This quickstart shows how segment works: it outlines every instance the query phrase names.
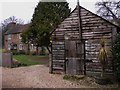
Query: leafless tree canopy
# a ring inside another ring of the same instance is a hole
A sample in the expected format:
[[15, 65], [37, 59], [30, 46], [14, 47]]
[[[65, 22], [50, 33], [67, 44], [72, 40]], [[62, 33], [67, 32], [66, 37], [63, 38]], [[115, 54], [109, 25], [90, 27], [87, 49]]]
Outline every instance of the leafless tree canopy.
[[2, 28], [5, 28], [9, 23], [14, 22], [18, 24], [24, 24], [24, 21], [20, 19], [18, 19], [14, 16], [12, 16], [6, 19], [2, 22], [1, 21]]
[[103, 0], [101, 1], [96, 3], [97, 11], [98, 14], [106, 19], [110, 20], [111, 21], [120, 26], [120, 1], [118, 0]]

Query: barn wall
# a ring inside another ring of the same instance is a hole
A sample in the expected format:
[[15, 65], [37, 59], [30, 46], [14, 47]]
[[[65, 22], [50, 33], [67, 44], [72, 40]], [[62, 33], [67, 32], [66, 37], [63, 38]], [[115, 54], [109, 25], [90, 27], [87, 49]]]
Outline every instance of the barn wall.
[[52, 42], [53, 40], [52, 45], [52, 67], [53, 71], [56, 70], [63, 70], [65, 71], [66, 64], [64, 63], [66, 63], [65, 56], [66, 55], [65, 52], [65, 40], [64, 42], [65, 36], [66, 34], [72, 36], [74, 36], [74, 38], [78, 38], [78, 19], [77, 10], [74, 10], [69, 17], [64, 20], [58, 27], [55, 31], [54, 33], [53, 31], [52, 38]]
[[[83, 39], [85, 39], [86, 58], [86, 72], [87, 74], [100, 73], [101, 71], [101, 66], [98, 60], [97, 59], [98, 51], [100, 48], [100, 40], [102, 36], [105, 38], [106, 42], [106, 46], [107, 48], [111, 48], [112, 35], [112, 30], [116, 28], [116, 27], [100, 17], [92, 13], [84, 8], [81, 8], [81, 12], [82, 28], [82, 33]], [[53, 61], [57, 61], [58, 58], [54, 56], [55, 54], [58, 55], [57, 52], [58, 53], [62, 53], [60, 57], [60, 58], [65, 57], [65, 50], [64, 45], [56, 45], [56, 43], [61, 42], [65, 42], [65, 39], [66, 33], [68, 37], [69, 35], [69, 40], [79, 40], [79, 36], [78, 19], [78, 12], [76, 8], [70, 15], [70, 16], [63, 21], [58, 27], [52, 35], [53, 42], [53, 46], [51, 47], [62, 48], [62, 49], [57, 50], [56, 53], [53, 53], [53, 56], [52, 58], [54, 58]], [[111, 56], [110, 54], [108, 63], [107, 72], [110, 74], [112, 74], [112, 61]], [[53, 51], [51, 52], [54, 52], [55, 49], [53, 48]], [[59, 60], [58, 63], [59, 64], [60, 64]], [[63, 53], [62, 51], [63, 49]], [[65, 61], [65, 58], [64, 59]]]
[[[82, 28], [83, 30], [82, 36], [83, 34], [83, 39], [86, 39], [85, 45], [86, 47], [85, 46], [86, 50], [86, 61], [87, 59], [86, 66], [86, 73], [88, 74], [93, 73], [97, 73], [101, 72], [101, 66], [98, 60], [97, 61], [98, 52], [100, 48], [100, 41], [101, 37], [104, 37], [106, 42], [106, 47], [110, 49], [111, 47], [112, 35], [112, 31], [114, 27], [114, 26], [109, 23], [108, 22], [104, 20], [99, 17], [98, 17], [94, 14], [88, 11], [83, 8], [81, 10]], [[108, 64], [107, 70], [105, 70], [109, 73], [112, 73], [112, 62], [111, 55], [109, 55]]]
[[65, 50], [64, 41], [53, 41], [52, 44], [52, 66], [51, 64], [52, 68], [53, 72], [55, 70], [60, 70], [65, 71]]
[[79, 27], [78, 29], [78, 17], [77, 10], [74, 10], [69, 17], [64, 20], [58, 27], [52, 35], [53, 38], [51, 39], [56, 40], [64, 40], [65, 36], [64, 38], [64, 35], [67, 34], [71, 36], [75, 36], [74, 37], [78, 38], [78, 33], [79, 35], [78, 31]]

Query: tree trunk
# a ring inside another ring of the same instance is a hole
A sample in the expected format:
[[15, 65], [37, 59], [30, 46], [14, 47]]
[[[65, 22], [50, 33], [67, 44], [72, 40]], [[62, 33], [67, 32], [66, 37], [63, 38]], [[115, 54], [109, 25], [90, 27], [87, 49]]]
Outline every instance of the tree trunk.
[[50, 47], [46, 47], [49, 53], [51, 54], [52, 53], [50, 49], [48, 48]]
[[30, 54], [30, 51], [29, 44], [28, 42], [27, 49], [27, 54]]
[[38, 46], [36, 46], [36, 54], [38, 55], [39, 54], [38, 51]]

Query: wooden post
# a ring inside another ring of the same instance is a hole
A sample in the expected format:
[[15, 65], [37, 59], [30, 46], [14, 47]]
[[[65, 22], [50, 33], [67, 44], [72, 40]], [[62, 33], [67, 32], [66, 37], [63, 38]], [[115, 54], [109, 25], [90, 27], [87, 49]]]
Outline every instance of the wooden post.
[[82, 40], [82, 27], [81, 14], [81, 9], [79, 4], [79, 0], [77, 0], [77, 4], [78, 14], [78, 18], [79, 30], [79, 36], [81, 42]]
[[14, 65], [13, 60], [13, 54], [14, 53], [10, 52], [11, 60], [11, 68], [14, 67], [13, 63]]
[[64, 42], [64, 51], [65, 49], [64, 54], [64, 60], [65, 58], [64, 63], [64, 72], [66, 75], [66, 51], [65, 44], [65, 40]]
[[84, 47], [84, 75], [86, 75], [86, 55], [85, 44], [85, 40], [83, 41]]
[[49, 53], [49, 73], [51, 73], [52, 75], [53, 71], [53, 64], [52, 60], [53, 62], [52, 55], [52, 42], [51, 44], [51, 53]]
[[[82, 49], [79, 50], [80, 52], [80, 62], [81, 64], [85, 61], [82, 61], [82, 50], [83, 50], [82, 45], [84, 42], [82, 40], [82, 26], [81, 13], [81, 8], [79, 4], [79, 0], [77, 0], [77, 4], [78, 14], [78, 24], [79, 30], [79, 34], [80, 44], [81, 42], [80, 47]], [[83, 70], [81, 70], [81, 74], [84, 74]], [[80, 68], [83, 69], [84, 64], [82, 67], [82, 64]]]

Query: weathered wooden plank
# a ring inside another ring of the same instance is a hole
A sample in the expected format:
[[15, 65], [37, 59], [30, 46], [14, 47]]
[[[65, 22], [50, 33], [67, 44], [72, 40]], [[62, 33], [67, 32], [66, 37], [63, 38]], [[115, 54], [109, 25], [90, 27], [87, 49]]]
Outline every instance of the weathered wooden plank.
[[79, 16], [75, 13], [76, 14], [74, 14], [68, 17], [73, 18]]
[[[90, 71], [86, 71], [86, 74], [90, 76], [96, 76], [101, 75], [101, 72], [96, 72]], [[110, 73], [104, 73], [112, 77], [114, 76], [112, 72], [108, 72]]]
[[[98, 67], [98, 69], [100, 65], [101, 66], [100, 62], [98, 61], [100, 60], [95, 60], [99, 62], [86, 62], [86, 66], [89, 67]], [[112, 64], [112, 61], [110, 60], [108, 63], [107, 67], [113, 68], [109, 66], [113, 65]]]
[[102, 32], [106, 34], [109, 33], [107, 34], [113, 33], [110, 31], [112, 30], [108, 28], [108, 29], [97, 28], [97, 30], [95, 29], [83, 29], [83, 33], [84, 33], [88, 32], [87, 33], [91, 32], [95, 33], [93, 32], [101, 32], [102, 34]]
[[[91, 39], [102, 39], [100, 38], [104, 35], [103, 34], [99, 35], [100, 34], [96, 35], [92, 34], [94, 35], [84, 35], [83, 38], [89, 39], [87, 38]], [[111, 39], [113, 37], [109, 35], [108, 36], [104, 36], [104, 38], [109, 39]], [[99, 40], [99, 41], [100, 41], [101, 40]]]
[[53, 47], [54, 49], [59, 51], [59, 50], [63, 49], [62, 50], [64, 49], [64, 45], [52, 45], [52, 49]]
[[65, 62], [65, 58], [64, 60], [60, 59], [57, 60], [57, 59], [54, 60], [53, 58], [53, 62]]
[[59, 41], [54, 41], [52, 42], [53, 46], [55, 44], [60, 44], [64, 45], [64, 40], [63, 42]]
[[[99, 65], [100, 66], [87, 66], [86, 64], [86, 70], [89, 71], [93, 70], [94, 71], [98, 71], [96, 70], [101, 71], [102, 69], [103, 68]], [[111, 67], [110, 65], [110, 67], [106, 67], [106, 69], [104, 70], [109, 71], [113, 71]]]
[[[93, 68], [89, 69], [90, 70], [86, 69], [86, 71], [97, 72], [101, 72], [101, 69], [91, 69]], [[110, 70], [107, 70], [106, 73], [112, 73], [114, 71]]]
[[55, 58], [59, 58], [57, 59], [62, 58], [64, 59], [65, 58], [64, 54], [60, 55], [54, 55], [56, 54], [52, 55], [53, 59]]
[[68, 21], [73, 20], [78, 20], [78, 17], [69, 18], [71, 17], [67, 18], [66, 17], [65, 21], [70, 20]]
[[59, 67], [53, 66], [53, 69], [62, 70], [64, 70], [64, 67]]

